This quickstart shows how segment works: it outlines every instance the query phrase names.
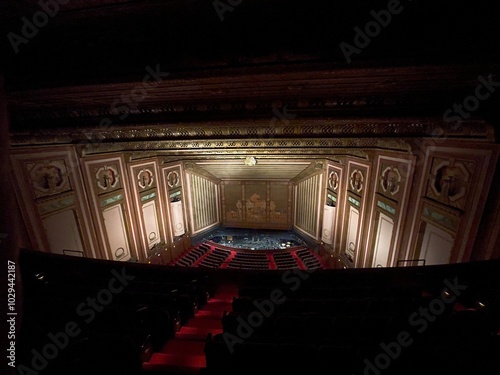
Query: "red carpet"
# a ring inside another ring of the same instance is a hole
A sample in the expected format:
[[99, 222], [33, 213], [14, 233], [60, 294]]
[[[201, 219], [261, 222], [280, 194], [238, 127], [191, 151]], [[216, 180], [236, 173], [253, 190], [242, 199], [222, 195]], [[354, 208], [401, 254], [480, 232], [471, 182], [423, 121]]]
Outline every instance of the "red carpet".
[[233, 297], [237, 296], [238, 290], [237, 286], [233, 285], [225, 285], [220, 287], [213, 297], [209, 300], [207, 304], [175, 334], [175, 337], [167, 342], [160, 351], [153, 354], [148, 362], [143, 363], [142, 369], [145, 374], [199, 374], [200, 370], [206, 366], [206, 362], [204, 352], [205, 341], [209, 333], [214, 335], [222, 332], [221, 320], [224, 311], [230, 312], [233, 309], [231, 304]]
[[297, 255], [295, 251], [292, 251], [291, 253], [292, 257], [293, 257], [300, 268], [300, 269], [304, 270], [308, 268], [303, 264], [303, 263], [299, 256]]
[[274, 258], [271, 253], [269, 253], [266, 255], [269, 263], [269, 269], [274, 270], [278, 269], [277, 268], [277, 266], [274, 260]]

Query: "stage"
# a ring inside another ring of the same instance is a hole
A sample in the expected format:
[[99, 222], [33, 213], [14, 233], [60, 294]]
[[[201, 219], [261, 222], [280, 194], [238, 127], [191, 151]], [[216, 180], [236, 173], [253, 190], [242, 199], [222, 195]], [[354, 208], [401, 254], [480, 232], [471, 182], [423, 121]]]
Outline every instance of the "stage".
[[211, 241], [211, 242], [236, 249], [255, 250], [282, 250], [303, 245], [307, 246], [307, 243], [291, 231], [264, 230], [260, 230], [232, 228], [220, 228], [203, 237], [199, 242]]

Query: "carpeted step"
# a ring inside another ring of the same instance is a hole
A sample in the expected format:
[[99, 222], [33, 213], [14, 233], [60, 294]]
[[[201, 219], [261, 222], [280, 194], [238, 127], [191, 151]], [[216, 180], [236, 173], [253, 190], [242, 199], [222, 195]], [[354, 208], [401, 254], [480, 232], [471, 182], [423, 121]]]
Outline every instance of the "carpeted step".
[[203, 311], [221, 312], [228, 311], [228, 312], [232, 310], [232, 304], [229, 302], [214, 302], [210, 301], [203, 307]]
[[225, 284], [219, 285], [219, 287], [217, 289], [217, 293], [222, 293], [229, 292], [233, 293], [238, 291], [238, 285], [230, 283]]
[[159, 352], [165, 354], [181, 354], [200, 355], [204, 355], [205, 341], [183, 340], [176, 339], [172, 339], [167, 342]]
[[214, 297], [207, 301], [207, 305], [227, 304], [231, 304], [232, 302], [233, 296], [236, 296], [237, 294], [234, 295], [221, 297], [222, 298], [216, 297]]
[[201, 368], [206, 367], [206, 360], [204, 355], [178, 354], [174, 354], [154, 353], [149, 362], [143, 363], [142, 368], [145, 371], [179, 374], [199, 374]]
[[219, 329], [222, 327], [221, 324], [221, 320], [217, 319], [203, 318], [193, 318], [184, 325], [184, 327], [208, 328], [211, 329]]
[[211, 319], [209, 318], [218, 319], [222, 319], [223, 313], [224, 312], [216, 311], [208, 311], [203, 309], [201, 310], [200, 310], [196, 313], [195, 318], [204, 318]]
[[222, 328], [218, 329], [214, 329], [203, 327], [189, 327], [183, 326], [180, 331], [175, 333], [175, 339], [192, 340], [205, 340], [210, 332], [213, 335], [223, 332]]

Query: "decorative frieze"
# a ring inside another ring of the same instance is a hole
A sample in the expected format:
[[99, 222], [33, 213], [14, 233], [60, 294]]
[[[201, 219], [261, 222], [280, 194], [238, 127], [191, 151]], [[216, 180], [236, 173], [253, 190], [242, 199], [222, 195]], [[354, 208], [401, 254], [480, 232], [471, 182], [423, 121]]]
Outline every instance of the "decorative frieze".
[[[483, 139], [487, 141], [495, 140], [492, 126], [482, 121], [463, 121], [458, 128], [451, 123], [445, 123], [440, 119], [420, 121], [405, 118], [393, 120], [377, 119], [341, 120], [334, 118], [297, 118], [289, 120], [287, 124], [278, 122], [272, 123], [268, 120], [242, 120], [234, 121], [228, 120], [202, 124], [194, 122], [172, 125], [147, 126], [138, 124], [119, 127], [89, 127], [78, 130], [74, 128], [17, 133], [11, 135], [11, 145], [56, 144], [76, 144], [84, 148], [89, 152], [95, 147], [117, 142], [121, 143], [134, 142], [139, 143], [161, 141], [166, 139], [176, 142], [183, 140], [191, 140], [192, 147], [196, 147], [196, 141], [209, 138], [215, 140], [205, 147], [214, 147], [217, 143], [216, 138], [232, 139], [236, 142], [242, 139], [249, 139], [260, 141], [260, 147], [265, 146], [267, 141], [294, 139], [301, 140], [319, 138], [325, 140], [329, 138], [337, 139], [350, 138], [357, 141], [362, 147], [367, 138], [379, 139], [404, 138], [437, 137], [441, 139], [466, 138]], [[234, 144], [239, 147], [258, 147], [250, 142], [245, 146]], [[269, 147], [279, 147], [279, 144], [271, 143]], [[140, 149], [148, 149], [143, 145]]]
[[467, 193], [470, 185], [475, 163], [473, 161], [459, 160], [451, 158], [448, 159], [436, 157], [432, 161], [432, 165], [427, 187], [426, 196], [431, 199], [435, 200], [448, 206], [463, 209], [466, 204]]
[[46, 160], [36, 163], [28, 163], [26, 164], [33, 189], [34, 194], [36, 198], [51, 196], [69, 191], [71, 190], [71, 187], [65, 160], [61, 159], [56, 160]]
[[95, 168], [94, 174], [95, 178], [95, 182], [98, 190], [98, 194], [101, 194], [116, 190], [121, 188], [121, 177], [118, 171], [118, 165], [105, 165]]

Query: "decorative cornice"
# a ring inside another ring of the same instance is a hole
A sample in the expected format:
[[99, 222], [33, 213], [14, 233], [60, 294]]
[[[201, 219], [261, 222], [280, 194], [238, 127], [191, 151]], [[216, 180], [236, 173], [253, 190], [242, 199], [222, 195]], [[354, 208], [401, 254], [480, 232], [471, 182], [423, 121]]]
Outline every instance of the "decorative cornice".
[[294, 111], [302, 113], [320, 113], [374, 110], [396, 111], [406, 108], [426, 108], [432, 105], [428, 97], [418, 97], [414, 95], [388, 94], [353, 94], [348, 95], [324, 96], [318, 98], [312, 94], [298, 99], [281, 94], [275, 94], [285, 98], [280, 100], [250, 99], [227, 99], [205, 98], [195, 104], [191, 101], [186, 102], [168, 103], [134, 104], [133, 108], [121, 106], [123, 110], [119, 111], [113, 107], [100, 105], [93, 107], [75, 106], [60, 108], [13, 108], [12, 115], [15, 121], [21, 128], [25, 125], [48, 122], [60, 124], [64, 122], [87, 125], [98, 123], [104, 120], [115, 125], [127, 124], [119, 118], [142, 118], [142, 122], [175, 121], [187, 118], [207, 118], [224, 116], [231, 117], [244, 115], [248, 117], [260, 117], [272, 114], [273, 110], [282, 112], [285, 107], [287, 111]]
[[[354, 157], [369, 161], [369, 155], [365, 152], [360, 150], [346, 149], [342, 149], [335, 152], [335, 155], [332, 155], [331, 150], [329, 153], [325, 151], [316, 155], [306, 154], [302, 154], [295, 152], [278, 152], [257, 154], [252, 150], [246, 150], [239, 154], [205, 154], [201, 153], [193, 155], [189, 155], [189, 159], [193, 161], [201, 160], [205, 161], [210, 160], [215, 160], [219, 161], [224, 159], [233, 160], [237, 157], [241, 158], [243, 156], [248, 155], [252, 155], [261, 160], [280, 160], [284, 159], [289, 160], [302, 160], [306, 157], [309, 161], [313, 159], [322, 159], [320, 160], [330, 159], [334, 156], [341, 160], [346, 157]], [[132, 154], [132, 158], [139, 159], [154, 157], [160, 157], [163, 161], [163, 163], [179, 162], [179, 157], [160, 150], [161, 151], [136, 152]]]
[[336, 153], [336, 149], [357, 148], [362, 149], [371, 148], [386, 149], [410, 152], [410, 146], [406, 141], [398, 139], [358, 138], [347, 138], [301, 139], [292, 139], [224, 140], [226, 139], [202, 140], [142, 141], [132, 142], [88, 143], [83, 149], [83, 155], [87, 155], [112, 152], [143, 151], [157, 150], [169, 154], [174, 154], [180, 156], [190, 156], [199, 154], [208, 155], [242, 155], [259, 153], [264, 154], [280, 154], [325, 155]]
[[[245, 138], [252, 142], [266, 142], [292, 138], [303, 140], [311, 138], [321, 138], [326, 140], [330, 138], [341, 139], [358, 136], [362, 146], [361, 138], [377, 138], [381, 139], [434, 137], [459, 138], [473, 138], [477, 140], [494, 141], [493, 127], [484, 121], [464, 121], [458, 124], [444, 122], [440, 119], [414, 119], [410, 118], [392, 119], [359, 119], [351, 120], [331, 118], [302, 118], [276, 121], [276, 117], [271, 119], [255, 119], [232, 121], [186, 123], [179, 125], [139, 125], [123, 127], [98, 127], [75, 130], [65, 129], [11, 134], [11, 142], [12, 146], [21, 146], [51, 144], [78, 144], [85, 147], [91, 153], [110, 148], [134, 150], [165, 147], [175, 149], [191, 147], [198, 148], [197, 143], [207, 142], [212, 143], [204, 147], [217, 147], [217, 139], [233, 139], [232, 143]], [[160, 144], [166, 140], [175, 141], [178, 145]], [[191, 146], [186, 143], [182, 147], [179, 141], [190, 140]], [[109, 143], [122, 144], [121, 146], [109, 146]], [[333, 147], [347, 147], [344, 143]], [[274, 143], [268, 147], [277, 147]], [[152, 143], [149, 147], [146, 143]], [[224, 147], [235, 147], [228, 145]]]

